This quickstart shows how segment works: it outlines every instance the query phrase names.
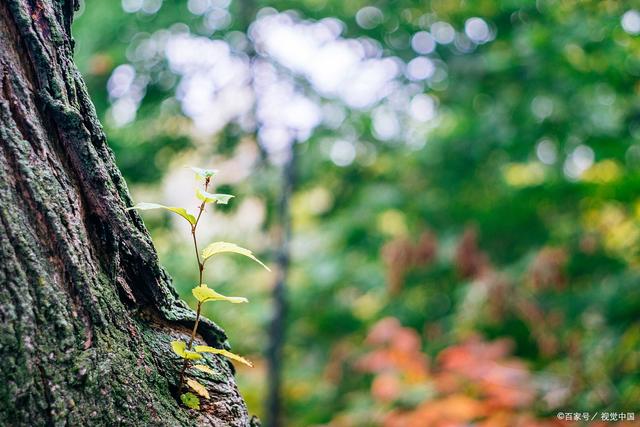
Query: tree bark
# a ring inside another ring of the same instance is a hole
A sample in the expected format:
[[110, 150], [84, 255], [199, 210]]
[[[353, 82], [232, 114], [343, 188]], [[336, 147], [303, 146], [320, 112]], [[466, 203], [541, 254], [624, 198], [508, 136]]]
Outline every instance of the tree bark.
[[[192, 374], [208, 388], [211, 398], [202, 400], [202, 411], [188, 410], [177, 403], [176, 391], [181, 361], [171, 353], [169, 342], [176, 339], [187, 340], [196, 315], [177, 296], [165, 271], [159, 264], [154, 247], [138, 214], [125, 208], [132, 205], [124, 180], [118, 171], [82, 79], [73, 62], [73, 42], [70, 28], [76, 3], [72, 0], [0, 0], [0, 357], [0, 425], [32, 426], [87, 425], [190, 425], [245, 426], [250, 424], [246, 406], [235, 385], [232, 364], [217, 356], [208, 362], [220, 375]], [[224, 331], [206, 319], [199, 328], [201, 343], [229, 348]]]

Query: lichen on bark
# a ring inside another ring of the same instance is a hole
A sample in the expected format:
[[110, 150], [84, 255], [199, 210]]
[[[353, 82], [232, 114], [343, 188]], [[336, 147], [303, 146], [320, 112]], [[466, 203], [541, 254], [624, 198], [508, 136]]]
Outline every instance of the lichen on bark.
[[[77, 5], [71, 0], [5, 0], [0, 5], [0, 353], [3, 362], [0, 368], [0, 425], [190, 425], [245, 426], [250, 423], [246, 408], [234, 382], [232, 365], [219, 357], [210, 362], [219, 376], [198, 378], [209, 390], [211, 397], [197, 413], [179, 405], [174, 394], [181, 361], [170, 352], [170, 340], [187, 338], [196, 314], [176, 296], [168, 276], [159, 264], [151, 240], [138, 214], [124, 210], [132, 204], [124, 181], [117, 168], [83, 82], [73, 62], [73, 42], [70, 31], [73, 13]], [[224, 331], [206, 319], [200, 328], [200, 343], [229, 348]]]

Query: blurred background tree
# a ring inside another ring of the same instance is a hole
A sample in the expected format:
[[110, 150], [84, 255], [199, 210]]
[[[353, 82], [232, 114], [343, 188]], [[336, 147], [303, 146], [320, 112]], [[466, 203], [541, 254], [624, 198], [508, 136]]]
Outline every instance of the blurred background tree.
[[[208, 225], [211, 233], [259, 249], [275, 263], [282, 240], [283, 212], [277, 208], [285, 187], [282, 171], [295, 149], [296, 180], [287, 203], [292, 220], [282, 399], [283, 425], [432, 425], [480, 420], [489, 426], [551, 425], [558, 410], [633, 412], [640, 401], [640, 290], [638, 283], [640, 260], [640, 3], [609, 1], [399, 1], [123, 0], [119, 2], [86, 1], [75, 22], [76, 55], [120, 166], [136, 200], [158, 198], [179, 206], [194, 203], [180, 190], [192, 178], [185, 164], [219, 167], [223, 190], [245, 195]], [[226, 292], [249, 296], [251, 305], [205, 313], [226, 328], [238, 353], [255, 355], [257, 369], [240, 371], [238, 381], [251, 411], [268, 418], [261, 408], [267, 392], [265, 363], [259, 362], [271, 336], [265, 333], [272, 311], [269, 303], [274, 277], [244, 266], [243, 260], [220, 259], [209, 281]], [[186, 300], [195, 281], [189, 259], [182, 258], [182, 225], [161, 214], [146, 222], [179, 292]]]

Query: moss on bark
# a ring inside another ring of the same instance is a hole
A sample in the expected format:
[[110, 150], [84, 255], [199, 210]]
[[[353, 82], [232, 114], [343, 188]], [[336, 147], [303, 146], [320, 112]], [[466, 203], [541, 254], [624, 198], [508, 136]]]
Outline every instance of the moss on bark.
[[[146, 229], [136, 213], [124, 210], [131, 202], [81, 78], [72, 60], [73, 44], [70, 29], [75, 2], [69, 0], [8, 0], [0, 2], [0, 353], [3, 362], [0, 368], [0, 425], [58, 426], [63, 425], [188, 425], [249, 426], [247, 410], [234, 382], [232, 365], [219, 357], [209, 363], [220, 375], [197, 378], [209, 388], [211, 398], [198, 413], [179, 406], [174, 395], [180, 365], [169, 349], [171, 339], [186, 340], [196, 315], [176, 296], [166, 272], [162, 269]], [[228, 347], [225, 333], [210, 320], [201, 325], [199, 340], [213, 346]]]

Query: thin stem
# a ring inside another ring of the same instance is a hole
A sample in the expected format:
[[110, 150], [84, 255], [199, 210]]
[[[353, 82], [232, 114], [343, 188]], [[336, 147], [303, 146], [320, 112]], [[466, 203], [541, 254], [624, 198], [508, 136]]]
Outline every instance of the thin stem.
[[[199, 272], [199, 279], [198, 286], [202, 284], [203, 278], [204, 264], [200, 259], [199, 251], [197, 241], [196, 232], [199, 221], [205, 208], [206, 203], [204, 200], [200, 205], [198, 214], [194, 223], [191, 228], [191, 232], [193, 240]], [[196, 319], [191, 334], [190, 339], [187, 345], [186, 349], [190, 351], [196, 335], [201, 315], [201, 302], [198, 302], [196, 314]], [[181, 394], [184, 387], [184, 376], [189, 364], [189, 360], [185, 359], [180, 373], [179, 382], [179, 389], [178, 393]], [[210, 181], [210, 177], [205, 179], [204, 188], [206, 192]]]
[[179, 388], [178, 393], [179, 395], [183, 393], [182, 392], [184, 385], [184, 376], [187, 366], [188, 366], [187, 361], [185, 358], [185, 362], [182, 367], [179, 378]]
[[[194, 326], [191, 333], [190, 339], [187, 346], [187, 350], [191, 350], [192, 345], [195, 338], [196, 333], [200, 318], [201, 310], [201, 302], [198, 302], [197, 308], [196, 319]], [[184, 385], [184, 375], [186, 370], [188, 366], [188, 359], [185, 359], [180, 373], [179, 388], [179, 393], [181, 393]]]
[[196, 252], [196, 257], [198, 265], [199, 273], [199, 280], [198, 285], [202, 284], [203, 276], [204, 265], [200, 260], [199, 256], [199, 252], [197, 242], [195, 231], [195, 227], [192, 227], [192, 234], [195, 252]]
[[[206, 203], [204, 200], [199, 207], [199, 211], [194, 224], [192, 225], [191, 230], [196, 256], [197, 261], [199, 270], [199, 281], [198, 285], [202, 284], [203, 277], [204, 263], [200, 261], [200, 257], [198, 247], [196, 235], [196, 229], [202, 214], [204, 211]], [[206, 192], [210, 181], [210, 177], [205, 179], [204, 188]]]
[[188, 349], [190, 350], [196, 334], [198, 325], [199, 323], [201, 311], [201, 302], [198, 302], [197, 308], [196, 319], [191, 335], [190, 340], [187, 346]]

